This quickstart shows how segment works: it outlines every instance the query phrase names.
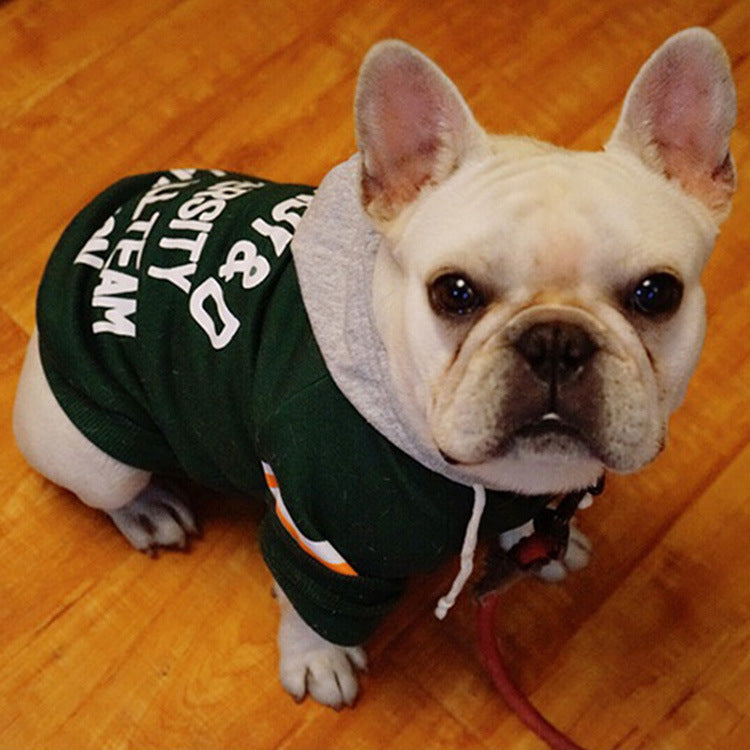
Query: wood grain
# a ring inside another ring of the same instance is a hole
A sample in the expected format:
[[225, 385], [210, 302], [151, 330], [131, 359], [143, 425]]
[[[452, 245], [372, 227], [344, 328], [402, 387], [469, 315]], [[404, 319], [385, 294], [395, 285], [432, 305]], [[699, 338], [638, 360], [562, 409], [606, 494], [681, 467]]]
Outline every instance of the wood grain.
[[[466, 595], [443, 624], [430, 615], [435, 597], [453, 576], [453, 566], [414, 582], [405, 601], [370, 644], [371, 665], [357, 709], [336, 713], [308, 703], [297, 706], [281, 691], [276, 676], [275, 609], [255, 536], [261, 507], [198, 492], [205, 533], [189, 554], [164, 554], [157, 562], [131, 551], [106, 520], [31, 471], [15, 448], [10, 426], [13, 393], [33, 318], [34, 291], [55, 238], [75, 211], [104, 186], [126, 173], [181, 166], [224, 167], [282, 180], [315, 182], [354, 150], [351, 105], [358, 64], [369, 45], [381, 37], [403, 37], [436, 59], [458, 83], [481, 122], [494, 131], [526, 133], [572, 147], [599, 148], [614, 124], [628, 83], [648, 54], [668, 35], [688, 25], [707, 25], [722, 38], [732, 59], [739, 97], [739, 125], [732, 142], [740, 174], [750, 174], [750, 4], [745, 0], [601, 0], [533, 0], [521, 3], [337, 0], [327, 3], [226, 0], [7, 0], [0, 4], [0, 298], [0, 741], [0, 748], [63, 750], [69, 748], [156, 748], [286, 750], [322, 748], [536, 748], [541, 747], [495, 697], [476, 656], [473, 604]], [[636, 477], [612, 477], [605, 495], [581, 519], [597, 550], [590, 567], [556, 588], [531, 581], [506, 595], [497, 629], [511, 670], [545, 713], [590, 748], [746, 749], [750, 744], [750, 363], [748, 262], [750, 195], [744, 179], [705, 276], [711, 318], [705, 353], [684, 406], [674, 419], [667, 452]]]

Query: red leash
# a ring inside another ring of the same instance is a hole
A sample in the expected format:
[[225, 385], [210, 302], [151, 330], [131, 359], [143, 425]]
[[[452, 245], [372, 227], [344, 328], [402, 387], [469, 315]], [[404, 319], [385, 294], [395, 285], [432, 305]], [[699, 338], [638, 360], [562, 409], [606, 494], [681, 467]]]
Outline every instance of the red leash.
[[508, 705], [531, 730], [554, 750], [582, 750], [584, 749], [546, 720], [508, 676], [499, 653], [494, 626], [500, 591], [520, 576], [564, 555], [569, 537], [569, 523], [586, 494], [600, 494], [603, 489], [603, 479], [594, 487], [566, 495], [555, 508], [545, 508], [534, 521], [534, 534], [522, 539], [508, 551], [503, 550], [498, 543], [490, 551], [485, 574], [477, 586], [477, 594], [479, 605], [477, 616], [477, 629], [480, 652], [485, 666], [497, 690]]
[[495, 616], [499, 599], [499, 592], [493, 592], [480, 599], [477, 621], [479, 645], [484, 663], [498, 692], [508, 705], [527, 726], [554, 750], [584, 750], [580, 746], [546, 720], [512, 681], [506, 672], [500, 656], [494, 630]]

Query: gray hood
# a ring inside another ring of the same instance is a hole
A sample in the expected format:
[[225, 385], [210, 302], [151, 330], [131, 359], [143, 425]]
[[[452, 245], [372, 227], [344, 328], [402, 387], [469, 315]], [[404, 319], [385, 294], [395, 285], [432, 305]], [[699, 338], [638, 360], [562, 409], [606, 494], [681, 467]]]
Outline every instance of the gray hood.
[[356, 155], [326, 174], [294, 236], [292, 250], [304, 304], [316, 339], [333, 380], [344, 395], [366, 421], [403, 452], [427, 468], [453, 481], [473, 487], [474, 500], [461, 551], [460, 568], [449, 590], [439, 601], [435, 610], [436, 617], [444, 619], [471, 575], [479, 528], [486, 501], [485, 489], [445, 461], [434, 446], [425, 443], [402, 415], [397, 394], [393, 390], [387, 355], [375, 325], [372, 304], [372, 280], [380, 238], [362, 208], [359, 196], [360, 157]]
[[464, 485], [472, 485], [471, 479], [443, 460], [434, 446], [424, 444], [414, 429], [403, 419], [398, 397], [393, 390], [387, 355], [375, 326], [372, 305], [372, 278], [380, 237], [362, 208], [359, 197], [360, 156], [355, 155], [329, 172], [319, 186], [312, 204], [305, 214], [294, 236], [292, 250], [303, 299], [315, 337], [334, 382], [365, 420], [401, 450], [427, 468]]

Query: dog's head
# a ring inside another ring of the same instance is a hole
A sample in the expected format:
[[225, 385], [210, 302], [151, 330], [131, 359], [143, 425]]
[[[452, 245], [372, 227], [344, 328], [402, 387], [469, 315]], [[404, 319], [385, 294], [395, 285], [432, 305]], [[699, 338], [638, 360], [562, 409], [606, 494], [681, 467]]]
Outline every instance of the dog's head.
[[486, 486], [528, 492], [558, 491], [592, 484], [605, 468], [627, 473], [654, 459], [664, 444], [668, 416], [681, 402], [700, 353], [705, 327], [704, 295], [699, 281], [720, 224], [727, 214], [736, 179], [728, 143], [737, 108], [727, 57], [716, 38], [704, 29], [689, 29], [671, 38], [648, 60], [630, 88], [618, 124], [604, 152], [573, 152], [524, 138], [491, 136], [479, 127], [457, 89], [433, 63], [406, 44], [390, 41], [376, 45], [364, 61], [357, 93], [356, 112], [363, 206], [382, 235], [373, 284], [375, 314], [403, 411], [414, 428], [449, 461]]

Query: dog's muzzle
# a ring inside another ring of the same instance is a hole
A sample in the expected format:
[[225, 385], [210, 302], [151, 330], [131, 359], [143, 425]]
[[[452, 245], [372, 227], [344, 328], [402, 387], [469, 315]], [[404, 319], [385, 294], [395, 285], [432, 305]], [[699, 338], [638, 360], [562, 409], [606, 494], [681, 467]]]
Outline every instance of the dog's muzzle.
[[588, 330], [578, 323], [554, 320], [531, 323], [528, 327], [519, 329], [509, 342], [518, 359], [515, 377], [511, 377], [511, 385], [505, 407], [507, 423], [512, 431], [507, 436], [514, 438], [543, 439], [547, 448], [552, 448], [549, 438], [556, 435], [558, 443], [574, 440], [586, 444], [597, 423], [597, 404], [600, 386], [593, 361], [601, 348]]
[[472, 467], [495, 459], [528, 460], [571, 466], [575, 463], [597, 461], [617, 471], [627, 471], [653, 457], [658, 450], [660, 432], [653, 376], [646, 363], [625, 348], [625, 342], [602, 320], [584, 308], [572, 305], [537, 305], [525, 309], [492, 331], [489, 320], [482, 332], [490, 331], [476, 346], [464, 348], [438, 389], [431, 416], [435, 442], [448, 462]]

